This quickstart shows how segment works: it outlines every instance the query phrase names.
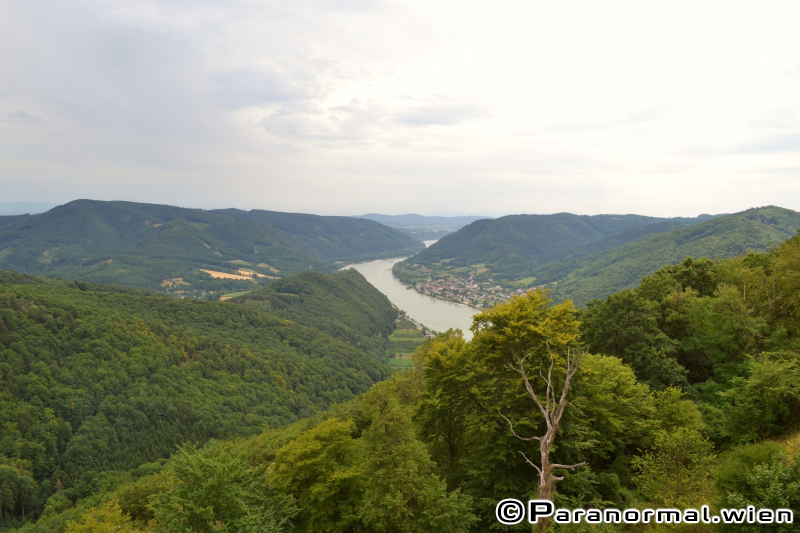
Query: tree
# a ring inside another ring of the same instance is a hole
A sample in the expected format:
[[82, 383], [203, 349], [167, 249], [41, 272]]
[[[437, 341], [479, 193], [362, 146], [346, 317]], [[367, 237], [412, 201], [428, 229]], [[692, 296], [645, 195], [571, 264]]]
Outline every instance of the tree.
[[683, 399], [679, 389], [673, 387], [655, 393], [654, 439], [643, 455], [633, 458], [633, 465], [640, 472], [636, 482], [649, 505], [665, 508], [688, 508], [696, 506], [697, 502], [708, 501], [714, 496], [713, 483], [709, 475], [714, 461], [713, 445], [704, 435], [705, 426], [700, 412], [693, 401]]
[[380, 533], [466, 533], [477, 520], [471, 509], [471, 498], [457, 491], [447, 492], [445, 482], [435, 474], [433, 464], [423, 443], [416, 438], [409, 409], [400, 403], [392, 382], [384, 382], [373, 387], [365, 400], [373, 414], [372, 423], [362, 436], [366, 461], [366, 485], [360, 512], [361, 520], [368, 529]]
[[515, 370], [522, 376], [527, 391], [545, 420], [546, 428], [544, 435], [540, 436], [522, 437], [515, 432], [511, 421], [498, 410], [501, 417], [508, 423], [510, 431], [517, 439], [527, 442], [535, 441], [539, 443], [540, 453], [540, 461], [539, 466], [531, 461], [523, 452], [519, 452], [528, 464], [535, 468], [539, 474], [539, 499], [552, 500], [555, 492], [555, 484], [564, 478], [554, 475], [554, 469], [566, 469], [573, 470], [588, 463], [582, 462], [571, 465], [564, 465], [550, 462], [550, 456], [566, 405], [572, 379], [577, 371], [585, 352], [567, 348], [565, 375], [564, 380], [560, 393], [556, 393], [556, 385], [553, 370], [555, 366], [555, 358], [548, 344], [544, 344], [550, 356], [550, 364], [546, 378], [540, 371], [539, 376], [545, 383], [544, 404], [530, 382], [529, 369], [525, 366], [535, 351], [517, 359]]
[[359, 461], [363, 454], [358, 442], [352, 436], [357, 430], [352, 420], [340, 421], [334, 418], [323, 422], [318, 426], [304, 433], [277, 451], [271, 478], [278, 487], [294, 496], [302, 511], [298, 518], [298, 530], [304, 531], [308, 530], [323, 533], [338, 533], [358, 531], [357, 509], [364, 490], [363, 467]]
[[749, 376], [733, 378], [729, 389], [720, 394], [732, 405], [727, 415], [728, 434], [734, 437], [735, 441], [742, 443], [775, 436], [793, 426], [800, 418], [800, 356], [793, 352], [783, 351], [764, 353], [752, 358]]
[[588, 303], [586, 311], [581, 315], [581, 325], [582, 337], [594, 353], [617, 356], [634, 369], [638, 379], [656, 389], [662, 389], [671, 385], [686, 386], [686, 370], [673, 358], [678, 344], [659, 329], [659, 307], [657, 303], [644, 298], [636, 291], [627, 290], [611, 295], [603, 301], [595, 300]]
[[269, 481], [265, 465], [252, 466], [247, 461], [243, 452], [230, 449], [229, 445], [214, 440], [201, 450], [190, 447], [181, 448], [171, 459], [169, 466], [179, 481], [168, 492], [155, 495], [152, 506], [156, 530], [162, 533], [184, 533], [208, 531], [254, 533], [286, 533], [291, 527], [290, 519], [296, 512], [293, 499], [276, 493]]
[[80, 521], [68, 521], [66, 525], [66, 533], [106, 533], [110, 532], [119, 533], [141, 533], [141, 530], [135, 527], [131, 521], [129, 516], [124, 513], [116, 500], [112, 500], [91, 509], [81, 514]]

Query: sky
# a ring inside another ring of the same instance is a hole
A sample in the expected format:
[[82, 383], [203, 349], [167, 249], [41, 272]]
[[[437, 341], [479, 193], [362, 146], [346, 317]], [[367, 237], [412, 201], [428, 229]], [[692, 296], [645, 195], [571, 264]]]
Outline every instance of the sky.
[[621, 213], [676, 216], [734, 212], [768, 204], [800, 211], [800, 5], [797, 1], [723, 2], [560, 1], [372, 0], [166, 0], [152, 1], [84, 0], [6, 0], [0, 3], [0, 201], [63, 203], [78, 198], [137, 201], [206, 208], [240, 207], [339, 215], [370, 213], [402, 214]]

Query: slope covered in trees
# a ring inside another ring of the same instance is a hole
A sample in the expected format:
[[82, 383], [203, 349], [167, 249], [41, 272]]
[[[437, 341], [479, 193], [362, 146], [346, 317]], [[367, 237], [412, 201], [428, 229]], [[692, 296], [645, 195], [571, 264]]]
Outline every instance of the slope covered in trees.
[[800, 500], [800, 312], [800, 235], [771, 252], [715, 261], [689, 258], [645, 278], [636, 289], [619, 292], [578, 311], [570, 302], [554, 305], [543, 291], [532, 292], [475, 316], [469, 343], [459, 332], [448, 331], [418, 347], [414, 355], [416, 367], [373, 386], [369, 392], [310, 418], [245, 439], [183, 448], [165, 463], [146, 465], [95, 488], [91, 495], [72, 504], [56, 494], [47, 501], [45, 516], [22, 532], [100, 532], [107, 523], [131, 531], [414, 532], [439, 533], [532, 530], [526, 522], [510, 529], [495, 518], [495, 505], [504, 498], [526, 499], [537, 496], [539, 449], [537, 440], [549, 428], [532, 395], [544, 398], [551, 386], [556, 400], [565, 384], [568, 353], [580, 358], [563, 403], [564, 409], [549, 457], [557, 507], [592, 509], [696, 508], [708, 504], [713, 515], [723, 508], [793, 509], [794, 524], [725, 525], [702, 522], [696, 525], [578, 524], [554, 527], [552, 531], [599, 531], [796, 532]]
[[311, 272], [298, 273], [276, 281], [264, 287], [233, 299], [233, 303], [265, 311], [307, 326], [314, 327], [376, 356], [384, 357], [389, 343], [387, 337], [392, 334], [399, 313], [384, 294], [379, 291], [353, 268], [331, 274]]
[[[551, 428], [533, 398], [551, 397], [564, 408], [548, 458], [551, 494], [558, 507], [589, 509], [697, 508], [706, 504], [714, 515], [723, 508], [790, 509], [796, 514], [793, 524], [623, 524], [555, 526], [551, 531], [595, 531], [796, 532], [800, 507], [800, 261], [800, 234], [772, 250], [725, 259], [687, 258], [645, 277], [635, 289], [621, 291], [578, 310], [568, 301], [554, 305], [545, 291], [536, 290], [474, 316], [471, 342], [456, 331], [446, 331], [416, 348], [413, 368], [375, 385], [357, 398], [292, 424], [238, 440], [212, 441], [203, 447], [185, 446], [165, 462], [144, 465], [125, 473], [99, 475], [76, 488], [36, 501], [44, 515], [21, 532], [101, 532], [109, 523], [123, 531], [212, 531], [457, 533], [532, 529], [526, 522], [510, 529], [496, 521], [495, 506], [503, 498], [535, 498], [540, 484], [540, 438]], [[6, 461], [0, 474], [16, 482], [6, 486], [26, 487], [24, 462]], [[565, 389], [569, 368], [577, 370]], [[19, 515], [16, 500], [7, 507]]]
[[[451, 269], [481, 264], [499, 279], [512, 279], [524, 277], [536, 266], [573, 255], [576, 247], [619, 233], [660, 223], [659, 229], [689, 225], [702, 219], [664, 219], [635, 215], [608, 215], [582, 216], [564, 213], [549, 215], [515, 215], [492, 219], [484, 219], [473, 222], [455, 233], [444, 238], [416, 255], [409, 262], [419, 263], [429, 267], [444, 260]], [[628, 239], [638, 238], [641, 234], [635, 232], [626, 234]], [[609, 241], [608, 246], [613, 246], [615, 242]]]
[[641, 278], [652, 273], [662, 265], [679, 263], [686, 257], [731, 258], [750, 251], [765, 252], [772, 245], [776, 246], [794, 235], [800, 227], [800, 213], [777, 207], [767, 207], [754, 209], [713, 219], [694, 226], [649, 236], [607, 251], [553, 263], [534, 271], [537, 286], [552, 287], [554, 299], [561, 300], [569, 298], [580, 304], [636, 285]]
[[254, 281], [213, 278], [199, 269], [234, 274], [238, 271], [264, 284], [268, 279], [306, 270], [329, 271], [332, 266], [354, 261], [413, 253], [424, 246], [398, 231], [369, 220], [263, 211], [243, 211], [232, 209], [208, 211], [150, 204], [77, 200], [34, 216], [0, 217], [0, 268], [41, 275], [58, 276], [96, 282], [121, 284], [152, 289], [190, 292], [253, 289]]
[[322, 332], [245, 306], [169, 298], [144, 291], [31, 276], [0, 271], [0, 424], [0, 498], [5, 518], [38, 515], [43, 501], [57, 492], [63, 502], [83, 497], [95, 490], [102, 472], [130, 469], [170, 455], [180, 444], [256, 434], [263, 429], [289, 423], [351, 399], [388, 375], [389, 369], [375, 357]]
[[[552, 289], [552, 295], [558, 302], [569, 298], [579, 305], [626, 288], [634, 287], [643, 276], [650, 274], [664, 264], [675, 264], [687, 257], [732, 257], [750, 251], [762, 252], [792, 236], [800, 226], [800, 213], [777, 207], [765, 207], [717, 217], [703, 215], [694, 219], [654, 219], [639, 217], [552, 215], [553, 219], [539, 218], [535, 219], [508, 217], [491, 221], [478, 221], [394, 267], [395, 275], [407, 284], [425, 280], [429, 277], [470, 276], [479, 281], [490, 279], [505, 284], [534, 286]], [[480, 249], [488, 250], [482, 257]]]

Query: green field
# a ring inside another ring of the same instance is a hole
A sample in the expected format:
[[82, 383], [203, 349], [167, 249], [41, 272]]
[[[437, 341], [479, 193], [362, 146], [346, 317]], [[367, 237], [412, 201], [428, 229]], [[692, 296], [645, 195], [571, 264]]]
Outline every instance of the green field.
[[389, 359], [389, 365], [394, 368], [410, 368], [414, 366], [412, 361], [409, 356], [409, 358], [397, 358]]
[[421, 331], [415, 329], [413, 330], [395, 330], [389, 339], [404, 340], [413, 339], [417, 338], [423, 340], [425, 338]]
[[252, 291], [241, 291], [237, 292], [233, 292], [221, 295], [221, 296], [225, 297], [229, 297], [231, 298], [244, 295], [247, 294]]

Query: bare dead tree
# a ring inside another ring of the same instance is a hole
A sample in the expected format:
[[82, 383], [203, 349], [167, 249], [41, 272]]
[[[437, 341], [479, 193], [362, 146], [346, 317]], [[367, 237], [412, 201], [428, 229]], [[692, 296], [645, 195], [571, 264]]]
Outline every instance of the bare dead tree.
[[545, 382], [545, 397], [543, 402], [531, 384], [531, 377], [526, 366], [530, 358], [539, 348], [523, 357], [517, 357], [516, 365], [508, 365], [522, 376], [527, 391], [543, 416], [546, 424], [546, 430], [543, 436], [522, 437], [515, 432], [512, 422], [498, 410], [499, 415], [509, 424], [510, 430], [513, 436], [522, 441], [527, 442], [538, 441], [540, 446], [540, 465], [535, 464], [521, 451], [519, 452], [523, 457], [539, 474], [539, 499], [552, 500], [555, 493], [555, 484], [564, 478], [557, 476], [553, 473], [554, 469], [566, 469], [573, 470], [578, 467], [585, 466], [586, 462], [570, 465], [564, 465], [550, 462], [550, 455], [566, 404], [571, 382], [585, 354], [585, 351], [567, 349], [566, 372], [564, 383], [560, 393], [557, 397], [553, 380], [553, 371], [555, 364], [555, 359], [549, 344], [544, 343], [550, 358], [550, 364], [546, 378], [539, 369], [539, 377]]

